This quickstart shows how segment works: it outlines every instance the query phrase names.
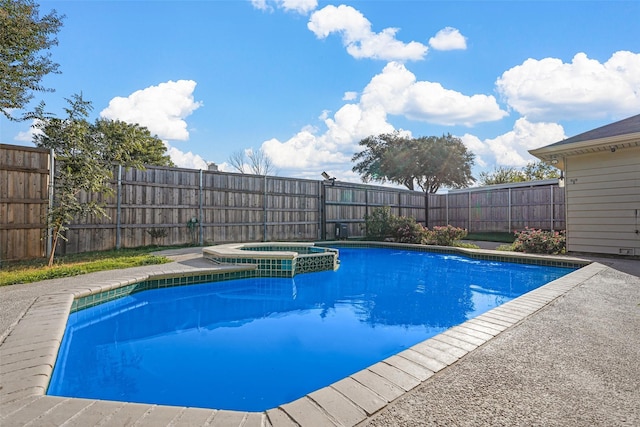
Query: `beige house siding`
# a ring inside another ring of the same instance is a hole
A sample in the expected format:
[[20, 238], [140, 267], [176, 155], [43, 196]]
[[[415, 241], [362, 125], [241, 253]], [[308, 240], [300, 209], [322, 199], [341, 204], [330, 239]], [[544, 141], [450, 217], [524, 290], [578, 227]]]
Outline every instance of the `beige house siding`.
[[587, 252], [620, 255], [640, 255], [640, 233], [635, 232], [640, 229], [640, 146], [618, 149], [614, 152], [608, 151], [567, 157], [565, 159], [567, 222], [567, 249], [571, 252]]

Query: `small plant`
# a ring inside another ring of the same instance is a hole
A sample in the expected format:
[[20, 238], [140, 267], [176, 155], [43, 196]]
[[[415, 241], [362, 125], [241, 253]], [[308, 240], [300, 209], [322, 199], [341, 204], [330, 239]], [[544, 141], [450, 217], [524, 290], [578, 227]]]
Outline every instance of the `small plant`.
[[431, 230], [427, 230], [427, 243], [442, 246], [452, 246], [454, 242], [462, 239], [467, 235], [467, 230], [449, 225], [445, 226], [436, 226]]
[[480, 249], [480, 247], [478, 245], [470, 243], [454, 242], [453, 246], [460, 248], [473, 249]]
[[159, 246], [158, 241], [168, 236], [168, 232], [166, 229], [162, 228], [153, 228], [146, 231], [150, 235], [156, 246]]
[[513, 251], [520, 252], [542, 254], [560, 254], [565, 252], [566, 240], [565, 231], [558, 232], [546, 231], [527, 227], [522, 231], [515, 231], [516, 239], [513, 245]]
[[199, 222], [198, 218], [196, 217], [191, 217], [187, 222], [187, 226], [192, 244], [196, 244], [197, 242], [197, 230]]

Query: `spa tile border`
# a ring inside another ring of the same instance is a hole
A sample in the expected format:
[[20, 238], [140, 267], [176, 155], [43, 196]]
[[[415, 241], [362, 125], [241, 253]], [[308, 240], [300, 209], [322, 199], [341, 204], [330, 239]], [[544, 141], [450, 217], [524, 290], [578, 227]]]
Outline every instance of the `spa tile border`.
[[[47, 396], [46, 391], [74, 299], [124, 288], [146, 281], [159, 287], [180, 285], [183, 277], [187, 281], [222, 273], [217, 269], [169, 271], [160, 274], [129, 277], [80, 289], [76, 288], [39, 297], [0, 345], [0, 426], [52, 425], [79, 426], [96, 424], [154, 426], [166, 425], [259, 426], [335, 426], [355, 426], [383, 408], [394, 400], [417, 387], [432, 376], [507, 329], [516, 325], [565, 293], [606, 269], [603, 264], [593, 263], [519, 297], [328, 386], [294, 401], [263, 412], [242, 412]], [[486, 257], [507, 258], [488, 251]], [[554, 262], [564, 265], [575, 262], [559, 259]], [[222, 272], [230, 275], [244, 270]]]
[[203, 248], [203, 257], [215, 263], [222, 265], [256, 265], [257, 277], [270, 277], [291, 278], [300, 273], [334, 270], [339, 267], [338, 251], [332, 248], [324, 246], [317, 246], [313, 243], [307, 242], [302, 243], [298, 242], [256, 242], [252, 243], [234, 243], [211, 246]]

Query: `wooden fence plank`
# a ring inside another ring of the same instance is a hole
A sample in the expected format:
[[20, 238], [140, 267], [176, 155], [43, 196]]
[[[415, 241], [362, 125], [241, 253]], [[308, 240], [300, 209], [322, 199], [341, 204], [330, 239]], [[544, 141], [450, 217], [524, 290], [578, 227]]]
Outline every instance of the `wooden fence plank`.
[[0, 144], [0, 261], [26, 259], [43, 257], [45, 251], [46, 217], [48, 202], [49, 150]]

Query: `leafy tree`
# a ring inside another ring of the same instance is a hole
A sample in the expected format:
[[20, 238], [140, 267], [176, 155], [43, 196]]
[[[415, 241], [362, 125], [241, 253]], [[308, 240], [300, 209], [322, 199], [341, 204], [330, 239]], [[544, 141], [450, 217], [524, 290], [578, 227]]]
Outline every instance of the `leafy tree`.
[[493, 172], [489, 173], [485, 172], [481, 172], [479, 176], [479, 181], [480, 185], [491, 185], [522, 182], [558, 178], [559, 176], [559, 170], [541, 161], [528, 163], [525, 167], [520, 169], [511, 167], [496, 167]]
[[165, 166], [175, 166], [166, 151], [166, 147], [162, 140], [152, 135], [148, 129], [137, 124], [131, 124], [117, 120], [97, 119], [92, 129], [101, 146], [101, 156], [104, 161], [116, 163], [129, 167], [142, 168], [146, 165]]
[[352, 161], [360, 161], [351, 169], [355, 172], [359, 173], [363, 182], [378, 181], [382, 182], [391, 181], [391, 178], [387, 176], [382, 164], [387, 151], [391, 146], [403, 144], [407, 140], [396, 133], [389, 134], [383, 134], [376, 136], [370, 136], [360, 141], [359, 145], [367, 148], [352, 157]]
[[81, 95], [75, 95], [70, 99], [66, 99], [69, 105], [65, 110], [67, 117], [63, 119], [46, 117], [42, 113], [42, 109], [39, 109], [38, 127], [41, 132], [35, 133], [34, 142], [40, 147], [53, 149], [59, 163], [54, 180], [55, 189], [54, 204], [48, 212], [48, 224], [53, 234], [53, 243], [48, 265], [52, 267], [55, 252], [59, 238], [66, 239], [64, 234], [73, 219], [90, 215], [105, 216], [104, 205], [96, 199], [81, 201], [78, 197], [81, 192], [109, 195], [113, 191], [109, 185], [109, 179], [113, 176], [110, 164], [104, 162], [97, 154], [101, 149], [98, 139], [92, 137], [91, 125], [86, 119], [92, 108], [90, 102], [84, 100]]
[[495, 167], [493, 172], [489, 173], [485, 172], [481, 172], [479, 175], [479, 183], [484, 186], [489, 185], [494, 185], [501, 184], [522, 182], [526, 181], [524, 174], [520, 170], [510, 167]]
[[251, 149], [241, 150], [233, 152], [229, 158], [229, 164], [239, 172], [243, 174], [249, 173], [257, 175], [267, 175], [275, 171], [271, 158], [261, 149], [255, 151]]
[[35, 132], [34, 141], [37, 146], [54, 150], [57, 162], [56, 174], [54, 178], [55, 190], [53, 207], [48, 211], [48, 225], [53, 231], [53, 243], [48, 266], [53, 264], [55, 249], [60, 238], [67, 239], [64, 235], [72, 220], [90, 215], [105, 216], [104, 205], [98, 198], [82, 201], [77, 197], [82, 193], [87, 193], [108, 196], [114, 192], [108, 182], [113, 176], [113, 164], [118, 163], [128, 167], [142, 168], [146, 165], [172, 166], [173, 164], [166, 154], [166, 147], [160, 139], [153, 137], [147, 129], [136, 124], [128, 124], [124, 122], [99, 119], [92, 125], [87, 119], [92, 108], [91, 102], [83, 100], [82, 95], [73, 95], [71, 99], [67, 99], [68, 106], [65, 110], [67, 117], [63, 119], [51, 117], [44, 113], [42, 104], [36, 110], [36, 125], [40, 132]]
[[352, 170], [360, 174], [363, 182], [378, 181], [383, 183], [387, 181], [406, 186], [409, 190], [414, 190], [416, 185], [424, 191], [430, 193], [436, 193], [441, 187], [456, 188], [463, 188], [475, 181], [470, 172], [474, 162], [474, 154], [468, 151], [460, 139], [454, 137], [449, 134], [438, 137], [433, 136], [410, 139], [397, 133], [366, 137], [359, 144], [367, 149], [353, 155], [352, 161], [358, 162]]
[[541, 161], [531, 162], [526, 165], [523, 170], [524, 175], [527, 181], [559, 178], [560, 174], [558, 169], [546, 163]]
[[42, 17], [39, 16], [39, 7], [31, 0], [0, 0], [0, 112], [10, 120], [23, 120], [34, 116], [30, 113], [18, 119], [12, 115], [12, 110], [24, 108], [34, 96], [32, 92], [50, 92], [54, 90], [43, 87], [40, 82], [43, 77], [50, 73], [58, 73], [59, 65], [51, 60], [51, 53], [47, 51], [59, 42], [55, 36], [62, 25], [63, 16], [58, 16], [55, 10]]

